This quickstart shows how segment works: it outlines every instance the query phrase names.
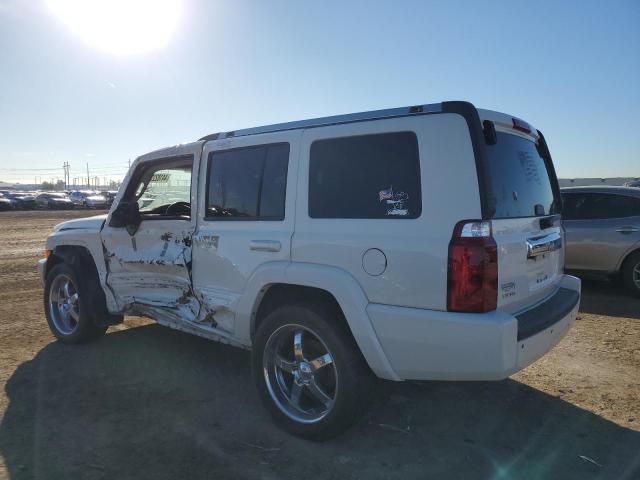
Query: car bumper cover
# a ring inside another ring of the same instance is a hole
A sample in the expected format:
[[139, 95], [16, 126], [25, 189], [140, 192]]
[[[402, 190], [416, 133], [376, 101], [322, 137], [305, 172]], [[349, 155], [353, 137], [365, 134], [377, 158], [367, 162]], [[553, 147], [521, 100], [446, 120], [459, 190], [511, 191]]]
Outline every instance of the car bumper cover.
[[372, 304], [366, 308], [383, 349], [394, 370], [402, 380], [496, 380], [503, 379], [533, 363], [554, 347], [565, 335], [574, 323], [579, 307], [581, 280], [564, 274], [556, 293], [538, 305], [520, 314], [514, 315], [498, 311], [481, 314], [471, 314], [436, 311]]

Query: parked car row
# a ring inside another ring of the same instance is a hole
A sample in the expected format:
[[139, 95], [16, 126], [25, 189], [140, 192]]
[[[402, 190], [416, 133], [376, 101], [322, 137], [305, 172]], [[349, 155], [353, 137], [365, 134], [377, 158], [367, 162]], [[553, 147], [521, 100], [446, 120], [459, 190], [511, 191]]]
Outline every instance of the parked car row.
[[2, 204], [4, 208], [2, 209], [13, 210], [11, 209], [30, 210], [35, 209], [37, 205], [35, 198], [35, 193], [31, 192], [0, 191], [0, 196], [5, 200]]
[[106, 209], [110, 207], [114, 199], [117, 192], [113, 191], [87, 191], [53, 192], [29, 192], [4, 190], [0, 192], [0, 211], [15, 210], [28, 210], [41, 209], [60, 210], [77, 208]]

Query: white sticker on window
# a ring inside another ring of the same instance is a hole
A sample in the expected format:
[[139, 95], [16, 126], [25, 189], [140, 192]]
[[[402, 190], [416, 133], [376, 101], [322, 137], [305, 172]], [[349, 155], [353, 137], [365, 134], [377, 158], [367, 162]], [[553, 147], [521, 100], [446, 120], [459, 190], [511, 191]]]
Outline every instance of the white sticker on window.
[[405, 203], [409, 197], [405, 192], [400, 191], [394, 192], [393, 187], [391, 186], [387, 189], [379, 191], [379, 202], [385, 202], [387, 207], [386, 216], [405, 216], [409, 214], [408, 208], [405, 208]]

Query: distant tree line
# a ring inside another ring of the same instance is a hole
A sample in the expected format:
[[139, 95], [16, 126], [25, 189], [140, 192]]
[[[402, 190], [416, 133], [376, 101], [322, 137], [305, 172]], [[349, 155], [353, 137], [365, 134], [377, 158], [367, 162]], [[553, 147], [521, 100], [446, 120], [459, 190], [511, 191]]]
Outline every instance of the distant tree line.
[[42, 182], [41, 187], [42, 190], [64, 190], [65, 186], [65, 182], [62, 180], [58, 180], [55, 184], [51, 182], [47, 182], [47, 181]]

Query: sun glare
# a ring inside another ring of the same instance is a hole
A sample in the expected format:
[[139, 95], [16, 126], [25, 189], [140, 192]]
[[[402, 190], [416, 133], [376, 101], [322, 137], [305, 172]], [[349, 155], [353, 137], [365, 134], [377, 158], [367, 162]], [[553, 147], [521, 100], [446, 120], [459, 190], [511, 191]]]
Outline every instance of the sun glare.
[[49, 8], [77, 35], [86, 43], [101, 50], [117, 55], [133, 55], [149, 52], [164, 47], [171, 38], [182, 11], [181, 0], [47, 0]]

